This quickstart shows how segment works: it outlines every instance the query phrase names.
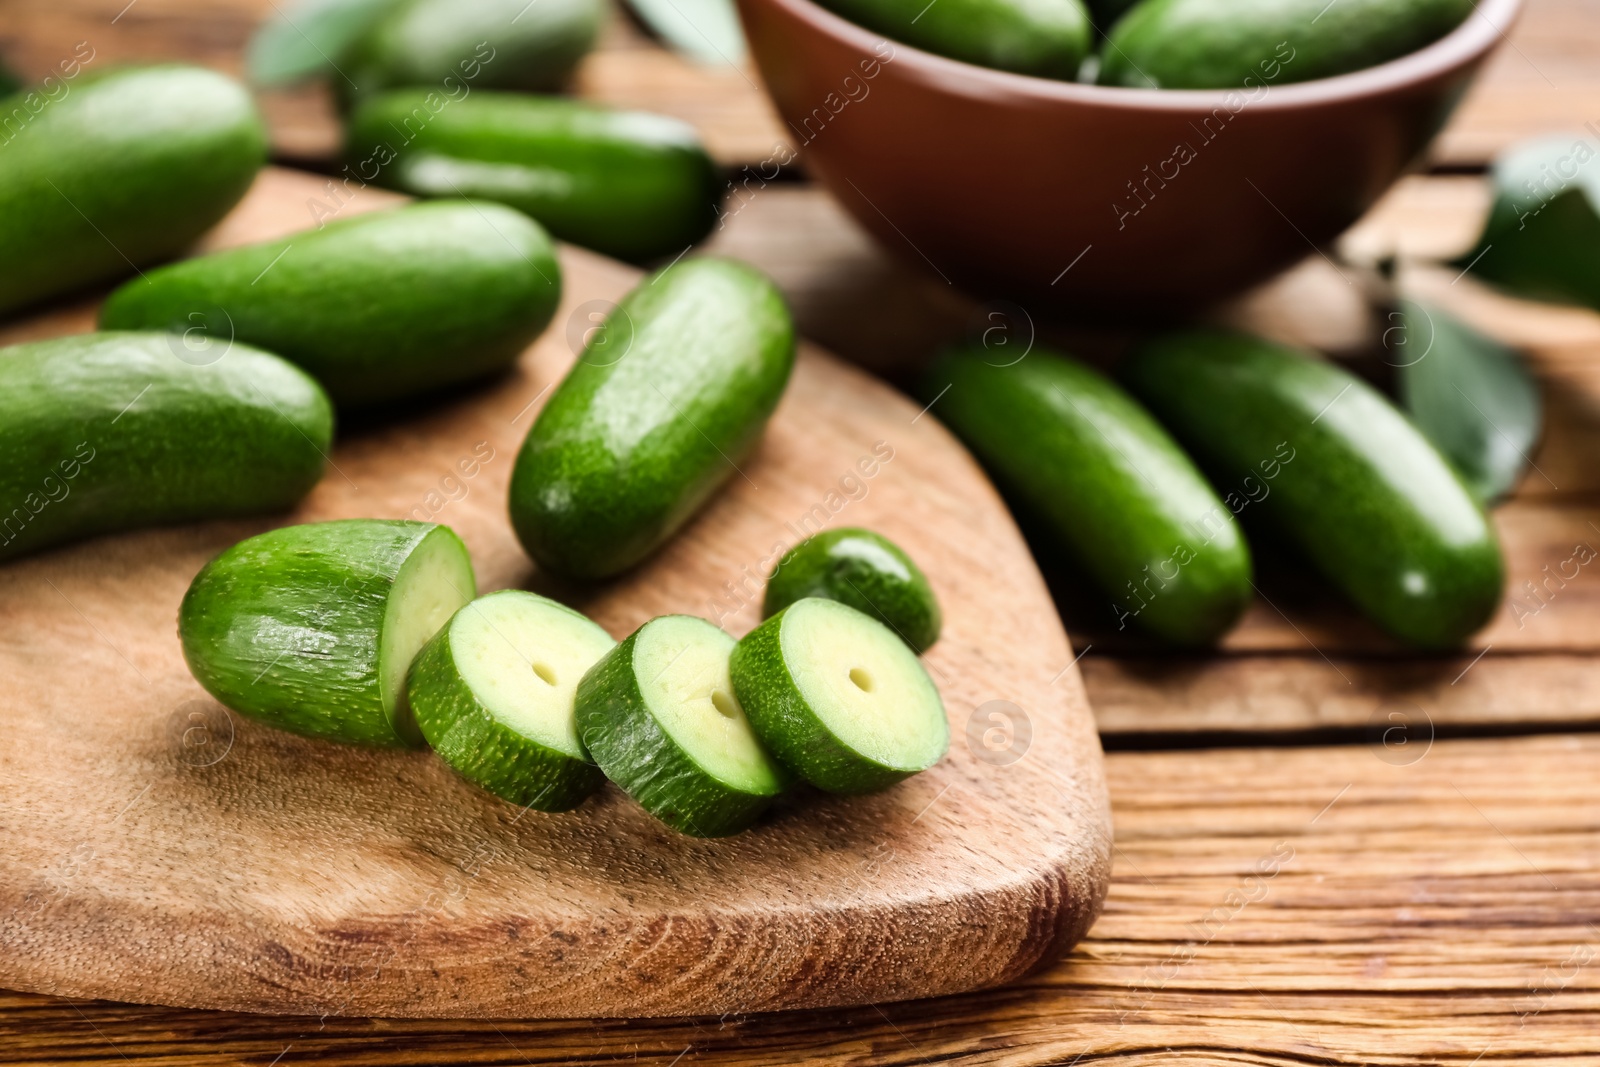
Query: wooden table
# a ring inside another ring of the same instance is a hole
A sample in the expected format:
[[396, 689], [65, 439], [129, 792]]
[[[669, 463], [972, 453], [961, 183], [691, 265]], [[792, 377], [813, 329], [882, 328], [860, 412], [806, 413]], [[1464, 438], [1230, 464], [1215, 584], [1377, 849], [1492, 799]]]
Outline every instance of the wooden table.
[[[454, 1023], [254, 1017], [0, 994], [0, 1063], [193, 1064], [861, 1063], [1058, 1064], [1092, 1063], [1552, 1063], [1592, 1055], [1600, 1048], [1600, 736], [1600, 576], [1585, 568], [1564, 586], [1528, 588], [1581, 544], [1600, 545], [1600, 315], [1502, 299], [1438, 267], [1408, 267], [1406, 283], [1528, 351], [1544, 384], [1549, 426], [1532, 471], [1496, 516], [1511, 570], [1506, 608], [1468, 650], [1434, 659], [1406, 655], [1290, 569], [1265, 570], [1262, 598], [1215, 655], [1174, 657], [1114, 634], [1073, 596], [1073, 576], [1058, 574], [1059, 602], [1078, 648], [1106, 744], [1116, 819], [1115, 879], [1103, 919], [1066, 962], [1020, 985], [946, 1000], [778, 1016], [598, 1023]], [[1406, 180], [1342, 242], [1340, 266], [1317, 257], [1216, 313], [1218, 319], [1351, 356], [1370, 343], [1374, 326], [1355, 263], [1393, 252], [1415, 259], [1451, 255], [1472, 240], [1487, 201], [1481, 170], [1493, 153], [1519, 137], [1600, 119], [1600, 4], [1593, 0], [1530, 0], [1524, 18], [1434, 150], [1432, 171]], [[936, 344], [973, 327], [983, 308], [884, 257], [821, 193], [798, 176], [763, 188], [712, 241], [715, 248], [759, 263], [784, 285], [808, 336], [897, 380]], [[237, 70], [240, 43], [273, 0], [9, 0], [0, 27], [0, 53], [26, 74], [39, 74], [85, 39], [109, 60], [178, 55]], [[680, 114], [698, 123], [719, 157], [733, 168], [766, 157], [786, 137], [744, 71], [699, 71], [657, 48], [620, 18], [579, 75], [586, 96]], [[337, 140], [325, 99], [314, 90], [269, 97], [278, 160], [325, 167]], [[1113, 355], [1127, 340], [1113, 331], [1055, 328], [1046, 334], [1093, 359]]]

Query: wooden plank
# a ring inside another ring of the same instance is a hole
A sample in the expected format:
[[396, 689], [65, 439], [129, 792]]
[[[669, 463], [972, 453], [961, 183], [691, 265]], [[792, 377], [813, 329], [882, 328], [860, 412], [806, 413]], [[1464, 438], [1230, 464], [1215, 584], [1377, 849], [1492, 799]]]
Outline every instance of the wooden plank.
[[[1585, 121], [1600, 121], [1600, 67], [1592, 59], [1600, 50], [1600, 12], [1590, 0], [1528, 0], [1523, 16], [1432, 150], [1433, 162], [1457, 166], [1482, 165], [1508, 144], [1538, 132], [1579, 128]], [[0, 36], [0, 53], [25, 76], [41, 77], [83, 40], [98, 50], [95, 64], [180, 58], [238, 73], [243, 44], [260, 20], [274, 12], [271, 0], [11, 0]], [[759, 163], [793, 142], [767, 103], [751, 68], [702, 67], [661, 50], [620, 13], [608, 30], [601, 49], [580, 69], [576, 88], [584, 95], [613, 104], [665, 112], [697, 124], [717, 158], [732, 166]], [[336, 113], [324, 91], [311, 89], [262, 94], [277, 150], [283, 158], [326, 162], [333, 158], [339, 142]]]
[[1117, 824], [1113, 887], [1102, 920], [1067, 961], [1031, 979], [979, 995], [851, 1010], [622, 1023], [498, 1021], [492, 1024], [283, 1018], [175, 1011], [14, 995], [0, 997], [0, 1064], [71, 1060], [96, 1067], [300, 1064], [600, 1064], [835, 1065], [947, 1063], [983, 1067], [1109, 1062], [1119, 1064], [1549, 1064], [1591, 1055], [1600, 1013], [1600, 822], [1591, 798], [1600, 737], [1557, 736], [1499, 741], [1441, 741], [1397, 764], [1386, 751], [1365, 746], [1113, 754], [1107, 758]]
[[1288, 654], [1176, 655], [1170, 653], [1106, 655], [1091, 651], [1080, 663], [1101, 734], [1122, 738], [1143, 734], [1289, 734], [1320, 731], [1354, 732], [1371, 742], [1398, 747], [1437, 736], [1441, 730], [1469, 728], [1555, 728], [1600, 722], [1600, 675], [1592, 655], [1553, 653], [1486, 655], [1470, 652], [1455, 656], [1404, 659]]

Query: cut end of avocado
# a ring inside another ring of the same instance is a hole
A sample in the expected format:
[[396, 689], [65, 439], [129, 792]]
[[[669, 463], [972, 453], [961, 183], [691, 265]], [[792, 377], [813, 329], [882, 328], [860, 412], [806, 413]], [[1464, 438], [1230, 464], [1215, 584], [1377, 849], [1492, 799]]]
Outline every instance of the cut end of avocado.
[[827, 733], [845, 749], [869, 763], [889, 771], [912, 775], [933, 766], [948, 748], [948, 726], [940, 695], [915, 655], [898, 636], [874, 619], [835, 601], [813, 598], [795, 602], [782, 616], [779, 640], [782, 657], [798, 695]]
[[384, 616], [379, 649], [379, 683], [383, 706], [397, 735], [409, 744], [420, 747], [425, 741], [412, 713], [405, 691], [406, 674], [417, 654], [460, 608], [472, 601], [477, 588], [469, 554], [461, 539], [447, 527], [437, 526], [423, 538], [402, 565], [394, 581]]
[[728, 661], [737, 644], [723, 631], [703, 619], [667, 615], [648, 622], [591, 669], [579, 686], [575, 712], [582, 740], [603, 772], [653, 816], [680, 832], [700, 837], [724, 837], [748, 829], [789, 782], [781, 767], [767, 755], [734, 692]]
[[591, 620], [557, 602], [520, 590], [505, 590], [474, 601], [456, 613], [445, 630], [427, 645], [409, 671], [408, 694], [418, 725], [437, 754], [465, 779], [512, 803], [546, 812], [566, 811], [580, 804], [604, 782], [580, 742], [574, 719], [575, 698], [582, 676], [616, 646], [608, 634]]
[[781, 773], [762, 747], [733, 691], [728, 659], [736, 643], [730, 635], [702, 619], [685, 616], [666, 616], [652, 621], [642, 629], [634, 650], [634, 666], [642, 696], [661, 729], [706, 773], [723, 784], [742, 793], [774, 796], [782, 790]]
[[609, 634], [594, 622], [561, 604], [525, 591], [509, 590], [480, 598], [462, 611], [452, 623], [450, 633], [452, 657], [461, 678], [490, 716], [518, 735], [574, 759], [587, 760], [572, 714], [578, 683], [586, 672], [616, 644]]

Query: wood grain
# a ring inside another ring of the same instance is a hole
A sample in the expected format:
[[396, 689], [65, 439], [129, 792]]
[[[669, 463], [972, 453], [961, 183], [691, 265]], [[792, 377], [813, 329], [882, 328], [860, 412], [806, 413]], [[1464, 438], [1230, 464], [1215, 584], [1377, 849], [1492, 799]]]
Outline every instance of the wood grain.
[[1529, 0], [1498, 54], [1494, 55], [1429, 154], [1434, 163], [1468, 167], [1488, 161], [1509, 145], [1541, 133], [1577, 131], [1587, 122], [1600, 121], [1600, 66], [1593, 58], [1600, 53], [1600, 10], [1589, 0]]
[[1477, 652], [1433, 659], [1286, 654], [1177, 655], [1167, 654], [1086, 655], [1081, 664], [1100, 730], [1123, 744], [1141, 744], [1138, 734], [1188, 740], [1195, 734], [1301, 735], [1336, 731], [1340, 737], [1381, 741], [1384, 735], [1432, 737], [1445, 730], [1542, 730], [1592, 727], [1600, 718], [1600, 687], [1592, 653], [1491, 654], [1478, 658]]
[[[762, 445], [704, 514], [647, 566], [600, 589], [561, 588], [537, 573], [511, 534], [504, 503], [514, 454], [543, 397], [574, 359], [565, 324], [581, 304], [619, 299], [639, 274], [585, 253], [564, 249], [565, 302], [555, 324], [504, 380], [341, 435], [323, 482], [294, 514], [109, 537], [7, 565], [0, 573], [0, 715], [8, 727], [0, 774], [0, 983], [12, 988], [191, 1006], [338, 1015], [557, 1017], [684, 1015], [879, 1002], [947, 993], [1013, 980], [1062, 955], [1096, 916], [1109, 868], [1109, 820], [1097, 739], [1071, 653], [1038, 574], [998, 498], [954, 440], [908, 400], [809, 345]], [[181, 659], [173, 620], [185, 587], [205, 560], [243, 536], [284, 523], [355, 516], [425, 518], [450, 524], [470, 546], [482, 590], [529, 585], [578, 605], [619, 638], [659, 613], [702, 613], [739, 635], [758, 621], [759, 582], [774, 558], [808, 530], [845, 518], [884, 530], [924, 565], [948, 615], [944, 636], [926, 660], [947, 704], [955, 743], [945, 762], [899, 787], [862, 799], [798, 794], [753, 832], [717, 842], [677, 836], [609, 787], [574, 813], [524, 813], [466, 784], [428, 753], [366, 751], [286, 735], [225, 712], [193, 683]], [[308, 225], [302, 198], [321, 183], [308, 176], [268, 171], [223, 237], [230, 240]], [[1012, 760], [986, 737], [993, 700], [1028, 718], [1027, 760]], [[471, 477], [457, 463], [471, 455], [483, 462]]]
[[1398, 756], [1380, 746], [1113, 754], [1107, 757], [1117, 840], [1110, 897], [1093, 933], [1062, 964], [1009, 987], [955, 998], [836, 1011], [629, 1023], [435, 1022], [273, 1018], [165, 1010], [20, 996], [0, 997], [0, 1062], [187, 1067], [216, 1064], [342, 1065], [603, 1064], [847, 1065], [948, 1063], [971, 1067], [1115, 1064], [1517, 1065], [1591, 1062], [1600, 1014], [1600, 829], [1591, 795], [1600, 737], [1442, 742]]

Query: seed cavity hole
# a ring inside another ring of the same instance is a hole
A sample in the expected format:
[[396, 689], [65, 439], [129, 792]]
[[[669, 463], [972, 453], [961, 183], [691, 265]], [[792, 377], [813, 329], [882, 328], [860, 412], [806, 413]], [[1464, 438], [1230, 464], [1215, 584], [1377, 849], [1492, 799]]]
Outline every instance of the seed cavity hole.
[[849, 675], [850, 681], [859, 689], [864, 692], [872, 693], [874, 686], [873, 679], [864, 668], [857, 667], [850, 670]]
[[738, 706], [732, 697], [727, 693], [721, 690], [715, 690], [711, 696], [711, 702], [718, 712], [729, 719], [735, 718], [738, 712]]
[[536, 676], [542, 681], [551, 686], [555, 686], [558, 684], [556, 672], [549, 666], [543, 663], [534, 663], [532, 669]]

